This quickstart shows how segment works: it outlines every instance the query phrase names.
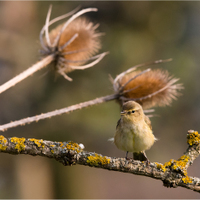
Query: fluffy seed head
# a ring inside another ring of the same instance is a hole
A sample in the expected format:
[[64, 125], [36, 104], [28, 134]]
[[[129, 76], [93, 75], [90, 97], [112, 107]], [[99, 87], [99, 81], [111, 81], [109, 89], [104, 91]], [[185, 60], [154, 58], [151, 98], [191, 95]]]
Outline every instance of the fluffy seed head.
[[[63, 75], [69, 81], [73, 80], [66, 74], [72, 71], [77, 69], [82, 70], [93, 66], [99, 62], [107, 53], [104, 53], [94, 56], [99, 50], [101, 47], [100, 39], [99, 37], [101, 34], [96, 31], [99, 24], [95, 25], [91, 22], [85, 18], [79, 17], [83, 14], [89, 12], [95, 12], [98, 10], [95, 8], [90, 8], [84, 9], [76, 13], [77, 9], [67, 14], [58, 17], [50, 21], [50, 16], [52, 7], [50, 6], [49, 10], [47, 15], [46, 22], [40, 33], [40, 40], [42, 48], [42, 52], [45, 56], [50, 54], [54, 56], [56, 65], [56, 69], [59, 74]], [[58, 26], [49, 32], [49, 26], [58, 21], [65, 18], [71, 16], [66, 22]], [[84, 63], [93, 60], [93, 61], [87, 64]]]
[[[96, 53], [98, 52], [101, 47], [99, 35], [96, 31], [96, 28], [93, 23], [89, 22], [87, 19], [83, 18], [78, 18], [70, 23], [68, 27], [62, 32], [60, 39], [58, 43], [57, 48], [61, 50], [59, 53], [58, 64], [57, 68], [62, 67], [63, 67], [65, 72], [67, 73], [73, 70], [74, 69], [70, 67], [70, 65], [74, 66], [78, 66], [84, 64], [92, 56]], [[53, 43], [58, 34], [61, 30], [63, 26], [63, 24], [58, 26], [50, 32], [49, 37], [50, 35], [50, 41]], [[66, 43], [71, 40], [72, 38], [72, 40], [69, 44], [65, 46]], [[76, 37], [73, 39], [74, 35]]]
[[175, 98], [181, 94], [177, 90], [183, 89], [182, 84], [177, 84], [178, 79], [174, 78], [173, 77], [169, 75], [168, 71], [159, 69], [154, 69], [156, 70], [151, 70], [144, 72], [146, 73], [141, 73], [141, 71], [134, 71], [128, 74], [126, 74], [117, 81], [117, 88], [115, 84], [114, 89], [120, 94], [119, 101], [121, 105], [126, 101], [133, 100], [137, 102], [142, 105], [143, 108], [147, 109], [156, 106], [161, 106], [170, 105], [173, 99], [177, 99]]

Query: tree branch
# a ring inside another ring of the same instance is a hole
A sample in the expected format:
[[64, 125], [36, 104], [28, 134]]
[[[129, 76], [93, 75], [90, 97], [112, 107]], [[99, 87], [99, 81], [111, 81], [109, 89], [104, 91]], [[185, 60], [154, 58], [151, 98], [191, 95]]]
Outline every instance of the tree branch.
[[127, 160], [124, 158], [119, 158], [104, 156], [100, 154], [95, 153], [91, 152], [83, 151], [83, 144], [78, 144], [70, 141], [68, 142], [58, 142], [48, 141], [40, 139], [40, 140], [32, 138], [27, 139], [25, 138], [19, 138], [15, 137], [7, 138], [1, 135], [0, 138], [0, 152], [4, 153], [15, 154], [26, 154], [34, 156], [43, 156], [49, 158], [53, 158], [61, 163], [66, 166], [71, 166], [76, 164], [99, 168], [116, 171], [128, 173], [150, 177], [156, 179], [162, 180], [164, 186], [169, 187], [173, 187], [175, 188], [179, 186], [195, 191], [200, 192], [200, 179], [196, 177], [191, 177], [187, 176], [187, 169], [200, 154], [200, 136], [197, 131], [188, 130], [187, 141], [189, 146], [185, 154], [183, 155], [177, 160], [172, 159], [164, 164], [159, 163], [155, 162], [148, 163], [135, 160]]

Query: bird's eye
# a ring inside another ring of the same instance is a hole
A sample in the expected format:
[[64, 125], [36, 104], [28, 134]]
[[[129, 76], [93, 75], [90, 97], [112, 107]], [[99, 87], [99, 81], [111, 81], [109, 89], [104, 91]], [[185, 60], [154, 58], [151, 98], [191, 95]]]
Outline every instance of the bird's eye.
[[133, 113], [136, 111], [132, 110], [132, 114]]

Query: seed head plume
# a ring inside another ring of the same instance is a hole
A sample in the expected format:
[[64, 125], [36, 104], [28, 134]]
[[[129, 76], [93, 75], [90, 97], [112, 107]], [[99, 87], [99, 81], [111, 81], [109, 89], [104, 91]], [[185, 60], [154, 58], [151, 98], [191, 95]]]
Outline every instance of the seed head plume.
[[[140, 72], [135, 70], [139, 67], [166, 62], [170, 61], [171, 59], [166, 60], [160, 60], [152, 62], [140, 64], [128, 69], [120, 74], [113, 80], [112, 80], [115, 93], [113, 94], [101, 97], [64, 108], [45, 113], [31, 117], [26, 118], [19, 120], [14, 121], [0, 126], [0, 131], [4, 131], [8, 129], [22, 125], [29, 124], [33, 122], [37, 122], [40, 120], [50, 118], [59, 115], [72, 112], [80, 109], [95, 105], [114, 100], [116, 100], [122, 105], [124, 101], [134, 100], [140, 103], [145, 109], [155, 106], [162, 106], [167, 105], [171, 103], [172, 99], [176, 98], [179, 94], [178, 90], [183, 89], [182, 84], [177, 84], [178, 79], [172, 78], [167, 71], [157, 69], [157, 70], [146, 69], [146, 70]], [[145, 113], [153, 112], [153, 108], [149, 110], [145, 110]], [[147, 115], [151, 117], [153, 115]]]
[[[61, 16], [53, 20], [49, 21], [51, 10], [51, 6], [50, 8], [47, 17], [45, 25], [41, 31], [40, 35], [40, 39], [43, 50], [42, 53], [46, 55], [54, 53], [56, 56], [55, 63], [56, 61], [56, 71], [70, 81], [72, 80], [67, 74], [72, 71], [77, 69], [82, 70], [93, 66], [101, 60], [107, 53], [104, 53], [94, 56], [99, 50], [101, 47], [100, 38], [99, 36], [103, 35], [96, 30], [99, 25], [95, 25], [91, 22], [85, 18], [77, 18], [87, 12], [96, 12], [97, 10], [96, 8], [92, 8], [84, 9], [80, 11], [73, 15], [72, 14], [76, 11], [73, 11], [67, 15]], [[48, 29], [49, 26], [59, 20], [69, 16], [69, 14], [73, 16], [66, 22], [58, 26], [49, 32]], [[89, 64], [83, 65], [90, 60], [95, 60]]]
[[173, 99], [176, 99], [180, 95], [179, 90], [183, 89], [182, 83], [181, 85], [176, 83], [179, 79], [173, 77], [169, 75], [168, 71], [159, 69], [155, 69], [153, 70], [149, 69], [142, 71], [134, 71], [136, 67], [129, 71], [121, 74], [117, 76], [114, 82], [114, 86], [115, 92], [119, 93], [119, 97], [118, 100], [121, 105], [125, 102], [130, 100], [134, 100], [142, 105], [144, 109], [148, 109], [152, 107], [159, 106], [163, 106], [170, 105]]
[[[64, 76], [67, 80], [72, 81], [72, 79], [66, 74], [72, 71], [77, 69], [82, 70], [93, 66], [102, 60], [107, 53], [107, 52], [96, 55], [101, 46], [99, 36], [103, 34], [96, 32], [97, 26], [85, 19], [77, 18], [82, 15], [89, 12], [95, 12], [98, 10], [95, 8], [89, 8], [81, 10], [77, 12], [78, 8], [68, 13], [58, 17], [50, 21], [52, 6], [50, 6], [49, 10], [47, 15], [45, 24], [41, 30], [40, 35], [40, 41], [42, 49], [41, 52], [44, 57], [39, 61], [24, 71], [0, 86], [0, 93], [1, 93], [7, 90], [36, 72], [46, 67], [51, 63], [56, 63], [56, 71], [60, 74]], [[54, 29], [49, 33], [49, 26], [62, 19], [72, 16], [63, 24]], [[93, 61], [85, 65], [83, 64], [87, 62], [92, 60]]]

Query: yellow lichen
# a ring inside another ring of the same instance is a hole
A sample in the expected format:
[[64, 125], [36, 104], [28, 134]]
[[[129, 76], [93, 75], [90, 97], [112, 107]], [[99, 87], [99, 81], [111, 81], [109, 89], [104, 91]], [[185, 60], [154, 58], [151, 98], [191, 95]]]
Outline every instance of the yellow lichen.
[[164, 165], [164, 168], [167, 168], [172, 167], [173, 170], [177, 171], [181, 170], [186, 177], [187, 173], [187, 172], [185, 168], [187, 163], [188, 163], [188, 162], [190, 158], [189, 156], [185, 155], [182, 156], [178, 159], [180, 160], [176, 160], [172, 159], [168, 162], [167, 161]]
[[40, 140], [32, 138], [30, 138], [29, 141], [31, 141], [35, 143], [38, 147], [40, 147], [44, 148], [45, 146], [45, 145], [42, 139]]
[[182, 179], [183, 183], [189, 184], [187, 183], [192, 183], [192, 179], [190, 177], [186, 176], [183, 178]]
[[184, 155], [180, 157], [179, 160], [175, 160], [171, 159], [168, 163], [167, 161], [163, 166], [164, 166], [164, 169], [171, 167], [171, 169], [173, 169], [175, 171], [179, 172], [181, 169], [181, 173], [182, 172], [184, 177], [182, 179], [183, 182], [186, 183], [192, 183], [192, 179], [187, 176], [187, 172], [186, 168], [185, 168], [190, 158], [188, 155]]
[[63, 147], [61, 148], [65, 148], [65, 146], [68, 150], [72, 150], [77, 152], [78, 153], [82, 151], [82, 150], [78, 144], [73, 142], [68, 142], [66, 146], [61, 145], [63, 144], [59, 145]]
[[5, 151], [7, 149], [6, 142], [7, 144], [7, 139], [2, 135], [0, 135], [0, 149], [1, 151]]
[[108, 159], [108, 158], [104, 156], [104, 157], [95, 153], [95, 156], [88, 156], [88, 157], [87, 163], [93, 166], [105, 165], [110, 163], [110, 159]]
[[189, 160], [189, 156], [185, 155], [184, 155], [180, 157], [178, 161], [177, 160], [173, 166], [174, 170], [177, 166], [178, 167], [182, 169], [184, 169], [186, 165]]
[[[51, 148], [57, 147], [56, 146], [56, 145], [50, 145]], [[51, 149], [51, 153], [54, 154], [55, 151], [52, 149]]]
[[165, 167], [170, 167], [174, 162], [174, 160], [172, 158], [171, 160], [165, 163], [164, 166]]
[[166, 170], [166, 169], [164, 165], [162, 164], [160, 164], [156, 162], [155, 163], [158, 169], [161, 169], [164, 173]]
[[187, 155], [183, 155], [177, 160], [171, 159], [171, 160], [167, 162], [163, 165], [155, 162], [156, 165], [158, 169], [160, 169], [164, 172], [168, 169], [166, 168], [170, 168], [175, 171], [179, 172], [181, 171], [184, 177], [182, 179], [183, 182], [187, 184], [188, 183], [192, 183], [192, 179], [191, 178], [187, 176], [187, 172], [186, 168], [185, 168], [187, 164], [189, 161], [190, 157]]
[[200, 136], [197, 131], [192, 131], [194, 132], [189, 132], [191, 133], [187, 134], [187, 143], [191, 146], [195, 144], [199, 144], [200, 142]]
[[21, 138], [13, 137], [10, 139], [11, 142], [15, 144], [15, 149], [17, 149], [19, 151], [25, 150], [25, 144], [24, 143], [26, 139], [25, 138]]
[[61, 147], [65, 146], [64, 145], [61, 141], [60, 146]]

